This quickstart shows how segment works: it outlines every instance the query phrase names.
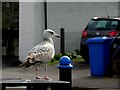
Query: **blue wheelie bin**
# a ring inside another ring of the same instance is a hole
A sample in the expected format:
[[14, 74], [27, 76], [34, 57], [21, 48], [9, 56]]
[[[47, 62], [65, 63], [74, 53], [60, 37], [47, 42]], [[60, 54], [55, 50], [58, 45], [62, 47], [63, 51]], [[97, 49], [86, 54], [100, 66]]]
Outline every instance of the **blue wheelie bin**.
[[91, 76], [105, 76], [107, 72], [108, 67], [109, 69], [110, 61], [110, 50], [111, 42], [113, 38], [101, 37], [94, 37], [96, 38], [91, 38], [87, 40], [87, 43], [89, 48], [89, 52], [90, 64], [90, 68]]

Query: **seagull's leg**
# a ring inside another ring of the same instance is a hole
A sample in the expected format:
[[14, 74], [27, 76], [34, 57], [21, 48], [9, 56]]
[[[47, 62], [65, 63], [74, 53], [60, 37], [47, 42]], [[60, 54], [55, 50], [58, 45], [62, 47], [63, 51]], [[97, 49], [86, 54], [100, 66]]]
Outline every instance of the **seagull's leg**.
[[36, 79], [38, 79], [38, 71], [37, 73], [38, 69], [37, 64], [36, 66]]
[[42, 79], [44, 77], [39, 77], [38, 74], [38, 66], [36, 64], [36, 81], [38, 79]]
[[45, 79], [47, 76], [47, 63], [45, 66]]
[[53, 80], [51, 79], [47, 76], [47, 65], [46, 63], [45, 70], [45, 80]]

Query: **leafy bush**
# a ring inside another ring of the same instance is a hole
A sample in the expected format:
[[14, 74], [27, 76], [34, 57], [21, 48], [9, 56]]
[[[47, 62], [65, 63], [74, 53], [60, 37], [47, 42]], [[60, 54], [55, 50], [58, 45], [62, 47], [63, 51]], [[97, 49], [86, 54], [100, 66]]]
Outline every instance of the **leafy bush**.
[[60, 53], [55, 55], [52, 61], [61, 60], [59, 59], [63, 56], [67, 56], [70, 57], [71, 60], [82, 57], [80, 55], [80, 51], [79, 50], [75, 50], [75, 51], [71, 53], [69, 52], [65, 52], [64, 54]]

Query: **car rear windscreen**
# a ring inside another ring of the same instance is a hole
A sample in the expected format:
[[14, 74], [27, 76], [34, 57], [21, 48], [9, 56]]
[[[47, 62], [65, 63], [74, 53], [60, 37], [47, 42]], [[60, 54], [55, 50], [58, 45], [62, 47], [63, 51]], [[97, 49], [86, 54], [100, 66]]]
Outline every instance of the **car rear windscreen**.
[[87, 26], [86, 30], [115, 30], [117, 28], [118, 24], [118, 20], [108, 19], [105, 20], [101, 19], [92, 19]]

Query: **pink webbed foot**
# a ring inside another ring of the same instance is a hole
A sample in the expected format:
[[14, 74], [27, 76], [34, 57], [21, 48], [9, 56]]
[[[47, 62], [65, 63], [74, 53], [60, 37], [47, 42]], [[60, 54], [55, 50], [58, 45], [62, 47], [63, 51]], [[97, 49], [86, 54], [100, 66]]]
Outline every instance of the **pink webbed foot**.
[[52, 79], [46, 76], [45, 75], [45, 80], [47, 80], [51, 81]]
[[43, 77], [42, 77], [36, 76], [36, 80], [40, 79], [39, 80], [43, 79]]

